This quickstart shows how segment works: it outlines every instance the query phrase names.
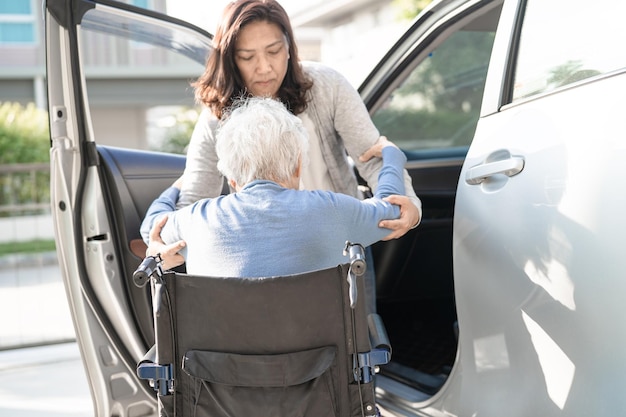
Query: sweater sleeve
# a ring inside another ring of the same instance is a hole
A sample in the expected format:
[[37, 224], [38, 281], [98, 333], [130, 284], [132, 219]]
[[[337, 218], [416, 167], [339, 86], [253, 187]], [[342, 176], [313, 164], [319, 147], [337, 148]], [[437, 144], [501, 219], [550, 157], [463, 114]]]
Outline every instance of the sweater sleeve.
[[[366, 107], [357, 91], [349, 85], [346, 85], [347, 80], [337, 73], [338, 100], [334, 117], [336, 131], [342, 139], [346, 150], [353, 161], [358, 172], [363, 177], [374, 194], [378, 192], [380, 176], [383, 164], [380, 158], [373, 158], [366, 162], [360, 162], [359, 157], [376, 142], [381, 134], [375, 126]], [[402, 179], [404, 183], [403, 192], [395, 194], [408, 196], [418, 210], [420, 218], [422, 218], [422, 203], [415, 193], [410, 176], [403, 166], [401, 172]]]
[[178, 198], [180, 190], [175, 187], [170, 187], [162, 192], [160, 196], [156, 199], [153, 202], [148, 209], [140, 227], [140, 233], [145, 243], [148, 244], [150, 231], [152, 228], [156, 220], [163, 216], [176, 210], [176, 202]]
[[[319, 103], [313, 103], [317, 113], [320, 114], [319, 121], [319, 128], [324, 137], [337, 137], [338, 142], [331, 152], [339, 159], [342, 152], [347, 151], [360, 175], [364, 178], [373, 193], [377, 192], [379, 176], [383, 161], [379, 158], [373, 158], [366, 162], [360, 162], [359, 157], [376, 142], [381, 134], [372, 121], [368, 111], [359, 94], [343, 75], [329, 67], [307, 62], [306, 69], [315, 82], [313, 94], [315, 99]], [[404, 193], [418, 209], [421, 217], [421, 202], [414, 192], [411, 178], [407, 171], [403, 168]], [[332, 176], [334, 171], [329, 167]]]
[[222, 190], [224, 179], [217, 167], [218, 158], [215, 149], [215, 132], [219, 121], [212, 114], [209, 109], [204, 109], [201, 114], [196, 124], [188, 147], [186, 163], [181, 191], [177, 204], [179, 209], [203, 198], [214, 197], [219, 196]]
[[405, 195], [404, 172], [404, 165], [406, 162], [406, 157], [400, 149], [392, 146], [387, 146], [382, 150], [383, 164], [379, 172], [378, 179], [378, 186], [374, 195], [376, 197], [382, 199], [391, 195]]

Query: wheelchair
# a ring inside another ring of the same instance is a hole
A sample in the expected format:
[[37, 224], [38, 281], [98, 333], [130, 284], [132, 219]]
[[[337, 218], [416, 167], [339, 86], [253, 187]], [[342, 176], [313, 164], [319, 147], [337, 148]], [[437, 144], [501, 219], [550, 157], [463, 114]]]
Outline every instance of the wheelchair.
[[162, 270], [158, 257], [146, 257], [133, 276], [136, 285], [143, 286], [149, 281], [152, 294], [155, 344], [137, 365], [137, 376], [148, 381], [156, 392], [159, 416], [193, 417], [260, 416], [275, 417], [376, 416], [374, 376], [379, 366], [391, 360], [391, 347], [381, 317], [376, 314], [367, 315], [364, 297], [357, 297], [363, 290], [362, 275], [367, 267], [362, 245], [347, 242], [344, 252], [351, 261], [331, 268], [294, 275], [253, 278], [197, 276]]

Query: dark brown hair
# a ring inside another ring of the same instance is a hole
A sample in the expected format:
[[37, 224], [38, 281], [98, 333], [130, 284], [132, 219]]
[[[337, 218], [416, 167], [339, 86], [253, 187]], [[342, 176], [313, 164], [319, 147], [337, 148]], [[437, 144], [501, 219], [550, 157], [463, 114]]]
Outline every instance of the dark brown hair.
[[247, 24], [257, 21], [265, 21], [277, 25], [286, 37], [290, 56], [285, 77], [278, 91], [278, 97], [294, 115], [301, 113], [307, 108], [306, 94], [313, 84], [311, 80], [307, 79], [301, 67], [290, 21], [286, 12], [276, 0], [236, 0], [229, 3], [224, 10], [213, 41], [214, 49], [208, 58], [204, 72], [192, 85], [195, 89], [195, 96], [197, 101], [209, 107], [216, 116], [221, 119], [225, 109], [231, 105], [234, 99], [247, 95], [246, 88], [235, 62], [235, 43], [240, 32]]

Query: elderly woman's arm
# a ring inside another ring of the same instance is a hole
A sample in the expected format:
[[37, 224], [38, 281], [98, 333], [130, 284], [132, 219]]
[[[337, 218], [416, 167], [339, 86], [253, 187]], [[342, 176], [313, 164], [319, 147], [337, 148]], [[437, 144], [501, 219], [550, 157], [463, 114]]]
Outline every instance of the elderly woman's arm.
[[176, 208], [176, 202], [178, 198], [182, 181], [182, 177], [178, 179], [156, 199], [151, 204], [143, 221], [140, 230], [142, 237], [148, 246], [146, 252], [146, 256], [154, 256], [159, 255], [162, 259], [162, 268], [169, 269], [185, 263], [184, 256], [179, 253], [186, 245], [182, 239], [166, 245], [161, 236], [161, 233], [169, 217], [169, 214], [175, 212]]
[[[409, 230], [418, 226], [421, 221], [422, 214], [421, 201], [415, 196], [414, 198], [404, 195], [391, 195], [384, 198], [391, 203], [400, 206], [400, 218], [392, 220], [382, 220], [378, 226], [389, 229], [394, 231], [387, 236], [382, 240], [389, 240], [398, 238], [402, 236]], [[381, 150], [390, 143], [385, 136], [381, 136], [375, 144], [365, 152], [359, 158], [361, 162], [367, 162], [373, 158], [380, 157]]]
[[161, 237], [161, 232], [168, 219], [168, 216], [164, 216], [155, 222], [149, 234], [148, 247], [146, 251], [146, 256], [153, 256], [160, 255], [162, 262], [162, 268], [167, 270], [183, 264], [185, 261], [185, 257], [179, 252], [187, 245], [184, 241], [180, 240], [169, 245], [165, 244]]
[[[341, 138], [346, 149], [353, 160], [360, 174], [375, 193], [378, 183], [378, 175], [382, 166], [382, 159], [374, 157], [373, 148], [377, 147], [381, 137], [358, 93], [341, 74], [335, 71], [328, 69], [324, 71], [318, 70], [316, 82], [320, 88], [322, 84], [326, 87], [322, 92], [316, 90], [327, 102], [333, 104], [326, 107], [333, 109], [332, 119], [334, 128]], [[403, 175], [405, 186], [404, 198], [394, 199], [395, 203], [401, 206], [401, 218], [396, 220], [388, 221], [385, 227], [395, 231], [385, 239], [387, 240], [400, 237], [419, 224], [421, 217], [421, 201], [416, 195], [412, 186], [412, 181], [407, 171], [403, 169]]]

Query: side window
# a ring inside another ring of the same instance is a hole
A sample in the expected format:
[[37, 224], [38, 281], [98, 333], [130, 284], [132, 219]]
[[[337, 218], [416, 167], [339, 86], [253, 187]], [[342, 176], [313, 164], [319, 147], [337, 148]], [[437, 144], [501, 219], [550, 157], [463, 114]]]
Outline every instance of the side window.
[[[85, 75], [91, 124], [95, 141], [102, 145], [139, 149], [183, 153], [198, 114], [190, 83], [202, 73], [205, 54], [202, 54], [202, 63], [198, 62], [201, 51], [193, 49], [196, 45], [186, 31], [172, 33], [166, 26], [142, 26], [135, 20], [127, 19], [111, 14], [110, 31], [104, 31], [97, 23], [97, 13], [104, 19], [110, 18], [106, 8], [96, 9], [86, 13], [80, 34], [81, 60]], [[179, 51], [162, 44], [168, 39], [178, 37]], [[140, 6], [140, 0], [132, 2]], [[126, 32], [126, 26], [133, 29]]]
[[587, 5], [575, 4], [568, 0], [556, 0], [547, 2], [540, 0], [528, 0], [522, 25], [514, 80], [513, 101], [551, 91], [566, 85], [598, 75], [617, 70], [626, 66], [626, 57], [622, 52], [623, 42], [626, 37], [626, 27], [623, 23], [623, 17], [626, 13], [626, 3], [612, 0], [598, 0]]
[[494, 38], [494, 31], [461, 30], [456, 32], [431, 52], [428, 58], [419, 63], [403, 83], [390, 95], [385, 104], [372, 117], [381, 134], [386, 135], [405, 151], [463, 146], [469, 146], [473, 137], [479, 115], [489, 60]]

